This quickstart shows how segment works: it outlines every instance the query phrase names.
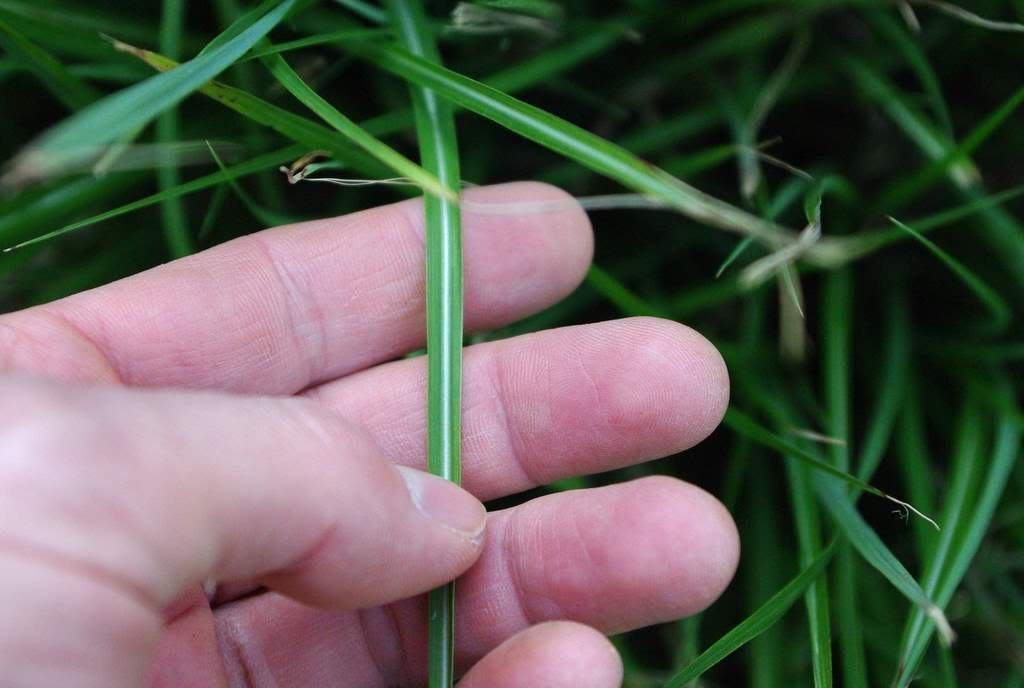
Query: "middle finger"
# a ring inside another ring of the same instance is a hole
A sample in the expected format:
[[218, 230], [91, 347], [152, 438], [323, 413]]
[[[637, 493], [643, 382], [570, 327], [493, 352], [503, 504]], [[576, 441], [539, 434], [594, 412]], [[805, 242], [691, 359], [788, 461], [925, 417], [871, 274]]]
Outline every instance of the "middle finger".
[[[469, 347], [465, 351], [462, 461], [465, 487], [482, 499], [491, 499], [566, 477], [594, 473], [677, 453], [701, 441], [719, 424], [728, 403], [729, 383], [725, 364], [716, 349], [698, 333], [675, 322], [650, 318], [634, 318], [588, 325], [562, 328]], [[426, 362], [423, 357], [387, 364], [307, 391], [310, 396], [370, 431], [388, 459], [421, 469], [425, 466], [426, 428]]]

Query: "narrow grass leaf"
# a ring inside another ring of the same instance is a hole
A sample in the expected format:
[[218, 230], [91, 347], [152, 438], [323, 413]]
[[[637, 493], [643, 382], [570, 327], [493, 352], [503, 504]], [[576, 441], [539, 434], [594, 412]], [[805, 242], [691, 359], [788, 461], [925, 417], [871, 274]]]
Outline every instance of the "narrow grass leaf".
[[938, 525], [929, 517], [919, 511], [911, 505], [839, 469], [796, 446], [782, 439], [744, 413], [730, 407], [722, 422], [728, 427], [746, 437], [781, 454], [795, 459], [818, 471], [839, 479], [861, 490], [890, 501], [926, 520], [937, 529]]
[[643, 161], [619, 146], [560, 118], [477, 81], [419, 58], [397, 47], [360, 42], [349, 47], [352, 51], [382, 68], [417, 84], [433, 89], [446, 98], [560, 154], [565, 156], [640, 193], [649, 194], [666, 202], [692, 219], [723, 229], [753, 236], [773, 246], [787, 242], [791, 233], [700, 191]]
[[1011, 311], [1007, 303], [999, 294], [972, 271], [922, 234], [911, 227], [891, 217], [890, 221], [896, 226], [909, 234], [923, 245], [949, 268], [975, 295], [990, 312], [992, 329], [997, 332], [1005, 330], [1011, 319]]
[[821, 575], [836, 549], [834, 540], [815, 560], [752, 614], [713, 644], [680, 672], [671, 677], [662, 688], [682, 688], [689, 685], [718, 663], [774, 625], [806, 591], [811, 584]]
[[[808, 568], [823, 552], [820, 512], [814, 499], [809, 466], [787, 457], [785, 461], [786, 471], [789, 482], [792, 507], [801, 565]], [[832, 635], [831, 626], [830, 595], [827, 577], [823, 576], [813, 581], [803, 597], [807, 614], [813, 682], [816, 688], [831, 688], [833, 683]]]
[[[461, 406], [463, 318], [463, 280], [461, 219], [457, 191], [462, 183], [453, 107], [428, 88], [410, 83], [421, 161], [447, 193], [425, 198], [427, 355], [428, 360], [428, 468], [434, 474], [458, 484], [461, 480]], [[455, 681], [454, 655], [455, 641], [455, 593], [454, 582], [430, 592], [428, 600], [428, 685], [432, 688], [451, 688]], [[441, 58], [420, 0], [389, 0], [388, 7], [399, 40], [411, 53], [438, 65]]]
[[992, 31], [1020, 33], [1024, 33], [1024, 24], [1013, 22], [1005, 22], [988, 19], [965, 9], [955, 4], [941, 0], [908, 0], [912, 3], [929, 7], [973, 26]]
[[[1022, 429], [1011, 414], [1003, 414], [999, 421], [991, 460], [987, 464], [974, 458], [973, 462], [980, 468], [987, 465], [988, 469], [981, 486], [978, 498], [970, 508], [962, 510], [964, 522], [959, 525], [955, 543], [945, 555], [943, 564], [935, 569], [934, 585], [929, 585], [938, 605], [947, 605], [963, 579], [987, 532], [1011, 474], [1020, 456]], [[901, 660], [895, 684], [901, 688], [908, 684], [927, 648], [933, 628], [923, 620], [919, 612], [915, 612], [910, 621], [901, 652]], [[936, 556], [941, 551], [941, 547], [936, 550]]]
[[230, 170], [224, 163], [213, 146], [208, 145], [210, 154], [220, 170], [229, 176], [226, 180], [228, 186], [251, 214], [266, 227], [274, 227], [288, 224], [298, 221], [298, 218], [280, 213], [264, 207], [255, 201], [238, 182], [238, 177], [232, 175]]
[[125, 174], [96, 178], [88, 177], [72, 180], [63, 180], [58, 185], [42, 187], [25, 191], [5, 202], [0, 202], [0, 247], [6, 247], [33, 237], [43, 228], [63, 222], [81, 212], [111, 198], [116, 198], [127, 189], [143, 181], [139, 175]]
[[[927, 98], [934, 115], [938, 121], [944, 134], [952, 141], [954, 134], [952, 122], [939, 79], [921, 46], [885, 10], [867, 12], [868, 19], [879, 33], [902, 54], [904, 60], [915, 74]], [[910, 7], [904, 3], [903, 7]]]
[[219, 185], [228, 181], [269, 169], [275, 169], [281, 164], [293, 160], [307, 150], [302, 145], [292, 145], [283, 149], [262, 155], [212, 174], [195, 179], [170, 189], [165, 190], [70, 224], [4, 248], [4, 252], [8, 252], [46, 241], [117, 217], [143, 208], [158, 204], [169, 198], [182, 196]]
[[736, 245], [716, 271], [715, 278], [718, 279], [728, 268], [733, 263], [754, 243], [753, 237], [745, 237]]
[[761, 183], [762, 174], [760, 164], [760, 159], [752, 150], [760, 134], [760, 130], [802, 61], [810, 43], [810, 33], [802, 30], [794, 40], [783, 60], [775, 71], [768, 79], [743, 124], [740, 136], [740, 144], [749, 148], [742, 149], [739, 159], [742, 196], [751, 199]]
[[[828, 274], [825, 279], [822, 307], [823, 375], [823, 385], [826, 410], [826, 430], [837, 438], [850, 438], [852, 425], [851, 412], [851, 352], [854, 280], [850, 268], [843, 268]], [[839, 642], [839, 655], [844, 687], [852, 688], [867, 688], [867, 667], [863, 628], [858, 597], [857, 560], [851, 544], [845, 541], [838, 552], [834, 579], [836, 616]], [[842, 470], [850, 471], [850, 441], [830, 446], [831, 463]]]
[[[305, 145], [306, 151], [323, 149], [329, 151], [336, 159], [369, 176], [380, 177], [388, 176], [388, 168], [379, 161], [351, 143], [348, 138], [309, 119], [286, 110], [237, 88], [214, 81], [202, 87], [200, 92], [227, 107], [258, 123], [268, 127], [294, 141]], [[177, 63], [159, 54], [123, 44], [117, 44], [117, 48], [137, 57], [155, 69], [162, 71], [173, 69]]]
[[114, 143], [144, 126], [162, 112], [173, 106], [225, 70], [274, 28], [294, 5], [297, 0], [284, 0], [244, 31], [213, 51], [98, 101], [51, 129], [16, 158], [13, 171], [14, 178], [31, 180], [48, 176], [92, 154], [98, 149]]
[[[857, 457], [856, 474], [859, 479], [869, 483], [880, 463], [888, 446], [907, 391], [911, 350], [909, 316], [904, 292], [898, 290], [888, 304], [888, 325], [883, 347], [883, 358], [878, 377], [878, 391]], [[860, 490], [855, 488], [851, 494], [855, 501]]]
[[72, 111], [81, 109], [100, 98], [100, 93], [90, 85], [73, 74], [54, 56], [28, 39], [0, 16], [0, 47], [23, 67], [35, 74], [47, 89], [62, 103]]
[[382, 28], [372, 29], [354, 28], [319, 34], [295, 40], [271, 45], [255, 49], [239, 62], [245, 62], [272, 55], [328, 44], [342, 43], [349, 40], [365, 40], [371, 38], [379, 38], [387, 35], [388, 31]]
[[623, 314], [631, 316], [645, 316], [668, 317], [665, 311], [639, 296], [611, 274], [595, 264], [590, 267], [586, 279], [587, 285], [594, 289], [617, 307]]
[[952, 642], [954, 634], [940, 606], [936, 604], [860, 515], [852, 503], [849, 496], [832, 481], [816, 480], [815, 484], [820, 500], [850, 542], [867, 562], [883, 575], [895, 588], [921, 609], [923, 614], [933, 621], [945, 643]]
[[401, 176], [407, 178], [420, 186], [427, 192], [453, 201], [456, 193], [440, 182], [435, 175], [428, 172], [375, 137], [339, 111], [305, 83], [280, 55], [267, 55], [262, 60], [271, 73], [286, 90], [340, 133]]
[[948, 172], [950, 168], [959, 162], [965, 160], [1001, 128], [1024, 103], [1024, 86], [1014, 92], [1007, 100], [977, 125], [961, 142], [908, 178], [892, 185], [886, 195], [887, 198], [899, 198], [901, 203], [907, 203], [932, 186], [937, 179]]
[[[194, 243], [188, 229], [184, 205], [181, 197], [170, 197], [161, 202], [160, 209], [163, 230], [170, 254], [175, 259], [191, 254], [194, 250]], [[163, 0], [162, 5], [160, 32], [160, 51], [177, 60], [179, 56], [186, 9], [184, 0]], [[156, 123], [157, 142], [166, 147], [174, 144], [179, 138], [180, 123], [177, 107], [173, 106], [160, 115]], [[181, 184], [181, 178], [178, 167], [171, 159], [162, 161], [157, 170], [158, 185], [161, 190], [173, 188]]]

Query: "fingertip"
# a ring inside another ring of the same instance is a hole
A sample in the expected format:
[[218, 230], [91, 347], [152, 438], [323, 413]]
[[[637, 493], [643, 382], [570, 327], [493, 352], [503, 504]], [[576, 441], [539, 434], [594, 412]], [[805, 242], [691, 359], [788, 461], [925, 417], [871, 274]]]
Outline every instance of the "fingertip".
[[731, 581], [737, 569], [740, 553], [739, 534], [732, 516], [718, 499], [700, 487], [667, 476], [654, 476], [634, 482], [634, 487], [643, 492], [643, 500], [650, 506], [642, 514], [650, 523], [647, 530], [656, 539], [665, 541], [651, 543], [647, 550], [656, 555], [649, 573], [651, 578], [659, 578], [664, 582], [658, 588], [664, 596], [659, 605], [666, 619], [685, 617], [703, 611], [720, 597]]
[[609, 422], [631, 436], [644, 436], [648, 457], [665, 456], [686, 450], [707, 438], [721, 422], [729, 402], [729, 377], [725, 362], [715, 346], [698, 332], [677, 322], [655, 317], [635, 317], [609, 323], [599, 332], [610, 348], [604, 355], [614, 361], [602, 383], [606, 388], [602, 396], [609, 409]]
[[621, 685], [623, 674], [622, 662], [616, 650], [607, 638], [592, 628], [575, 622], [558, 621], [540, 624], [527, 629], [507, 640], [478, 663], [459, 684], [461, 688], [534, 688], [538, 686], [549, 688], [576, 688], [581, 685], [590, 688], [616, 688]]
[[472, 188], [464, 192], [463, 217], [465, 233], [467, 313], [479, 313], [472, 325], [476, 328], [486, 328], [533, 312], [556, 302], [571, 293], [584, 279], [593, 257], [594, 240], [589, 218], [578, 202], [568, 193], [549, 184], [527, 181]]

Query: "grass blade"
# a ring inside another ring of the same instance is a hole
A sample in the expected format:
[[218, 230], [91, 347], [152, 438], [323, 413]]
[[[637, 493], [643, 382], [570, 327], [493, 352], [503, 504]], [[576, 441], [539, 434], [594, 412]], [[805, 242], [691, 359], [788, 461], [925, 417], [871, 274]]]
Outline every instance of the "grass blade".
[[[194, 243], [188, 231], [185, 212], [181, 197], [169, 197], [160, 204], [162, 224], [165, 237], [172, 258], [178, 258], [191, 254], [194, 250]], [[185, 7], [183, 0], [163, 0], [160, 33], [160, 50], [175, 60], [179, 55], [182, 29], [184, 25]], [[179, 140], [179, 117], [176, 106], [159, 115], [156, 130], [158, 143], [169, 145]], [[179, 186], [181, 180], [178, 168], [172, 161], [165, 161], [157, 169], [158, 184], [161, 191]]]
[[35, 74], [51, 93], [68, 108], [73, 111], [83, 108], [100, 98], [99, 92], [66, 69], [54, 56], [28, 39], [0, 17], [0, 47], [18, 63]]
[[[825, 429], [831, 436], [847, 440], [844, 444], [831, 446], [832, 464], [843, 470], [849, 470], [851, 427], [851, 333], [853, 302], [853, 279], [850, 270], [846, 267], [826, 276], [823, 299], [823, 351], [824, 393], [827, 419]], [[867, 688], [867, 669], [862, 624], [859, 607], [856, 568], [858, 563], [850, 543], [840, 543], [835, 570], [836, 608], [843, 685], [849, 688]]]
[[[820, 576], [812, 582], [804, 596], [808, 622], [813, 681], [816, 688], [830, 688], [833, 684], [833, 673], [830, 598], [827, 576]], [[786, 469], [789, 480], [794, 520], [799, 547], [801, 566], [808, 567], [822, 555], [822, 541], [820, 513], [813, 497], [808, 466], [786, 457]]]
[[[311, 120], [286, 110], [239, 89], [214, 81], [198, 89], [201, 93], [252, 120], [276, 131], [288, 138], [305, 146], [305, 152], [314, 149], [325, 149], [339, 160], [366, 174], [373, 176], [387, 176], [389, 169], [374, 158], [352, 144], [346, 137]], [[115, 47], [140, 59], [158, 71], [172, 70], [177, 66], [176, 62], [160, 54], [118, 42]]]
[[883, 575], [898, 590], [909, 600], [919, 607], [925, 615], [933, 621], [947, 644], [952, 641], [954, 635], [940, 606], [936, 604], [860, 515], [849, 498], [833, 481], [817, 480], [815, 486], [823, 504], [843, 531], [847, 538], [865, 560]]
[[[936, 559], [933, 580], [929, 580], [928, 592], [934, 595], [937, 603], [942, 606], [947, 605], [960, 584], [988, 529], [1007, 482], [1020, 454], [1021, 428], [1012, 414], [1005, 414], [999, 421], [995, 446], [977, 501], [969, 508], [963, 510], [966, 522], [959, 526], [955, 542], [942, 558], [945, 562], [940, 566]], [[909, 682], [926, 650], [932, 633], [932, 628], [916, 610], [909, 623], [902, 650], [900, 667], [895, 684], [901, 687]], [[972, 462], [979, 470], [986, 465], [975, 458]], [[940, 545], [936, 550], [936, 558], [944, 548]]]
[[648, 164], [622, 148], [580, 127], [477, 81], [424, 60], [392, 46], [358, 42], [349, 47], [354, 53], [409, 81], [432, 89], [453, 102], [579, 163], [640, 193], [651, 195], [695, 220], [723, 229], [753, 236], [773, 247], [789, 242], [791, 233], [707, 194]]
[[226, 69], [272, 30], [295, 4], [296, 0], [284, 0], [244, 31], [215, 50], [94, 103], [50, 130], [17, 157], [11, 175], [16, 180], [30, 180], [47, 177], [86, 158], [101, 149], [142, 128], [162, 112], [175, 105]]
[[[457, 483], [461, 480], [460, 454], [461, 438], [461, 376], [463, 320], [461, 221], [456, 192], [461, 183], [454, 115], [451, 106], [428, 88], [410, 85], [422, 165], [434, 174], [447, 193], [445, 197], [428, 196], [424, 201], [427, 264], [426, 273], [428, 384], [428, 468], [434, 474]], [[455, 607], [454, 582], [430, 593], [428, 601], [428, 685], [432, 688], [450, 688], [454, 685]], [[409, 52], [433, 63], [440, 63], [440, 56], [420, 0], [390, 0], [388, 4], [392, 21], [401, 42]]]
[[[189, 181], [176, 187], [162, 191], [79, 221], [75, 222], [4, 248], [5, 253], [46, 241], [128, 213], [161, 203], [169, 198], [182, 196], [219, 185], [228, 181], [269, 169], [275, 169], [281, 164], [293, 160], [306, 151], [302, 145], [292, 145], [280, 150], [265, 154], [209, 175]], [[5, 233], [0, 230], [0, 238]]]
[[717, 641], [680, 672], [674, 675], [664, 684], [663, 688], [682, 688], [690, 684], [719, 662], [774, 625], [821, 574], [836, 549], [834, 541], [820, 553], [817, 558], [752, 614]]
[[[891, 552], [857, 511], [848, 495], [834, 481], [828, 480], [823, 475], [815, 477], [814, 486], [819, 495], [821, 504], [825, 507], [849, 540], [862, 556], [912, 602], [920, 606], [937, 625], [946, 640], [952, 640], [953, 634], [941, 609], [923, 590], [921, 586]], [[830, 464], [780, 439], [748, 417], [730, 408], [724, 421], [726, 425], [755, 441], [778, 451], [789, 458], [796, 459], [813, 468], [842, 480], [861, 489], [890, 500], [899, 506], [924, 518], [937, 528], [937, 524], [912, 506], [885, 493], [836, 468]]]
[[624, 314], [630, 316], [646, 316], [668, 317], [663, 310], [643, 299], [608, 272], [595, 264], [593, 264], [588, 271], [586, 280], [587, 284], [611, 302]]
[[1008, 326], [1011, 319], [1011, 311], [1005, 300], [993, 289], [973, 272], [915, 229], [890, 217], [890, 221], [897, 227], [908, 233], [922, 244], [948, 267], [976, 296], [986, 307], [990, 312], [992, 329], [997, 332], [1003, 331]]
[[[250, 213], [254, 217], [266, 227], [272, 227], [285, 225], [300, 221], [300, 219], [271, 210], [262, 206], [253, 199], [238, 182], [236, 176], [229, 176], [226, 182], [232, 191]], [[211, 156], [221, 171], [231, 174], [212, 145], [208, 145]]]
[[435, 175], [428, 172], [375, 137], [339, 111], [305, 83], [280, 55], [272, 54], [261, 59], [274, 77], [295, 97], [340, 133], [391, 169], [399, 176], [405, 177], [417, 184], [427, 192], [449, 200], [454, 200], [454, 192], [439, 180]]
[[388, 34], [382, 29], [364, 29], [354, 28], [319, 34], [255, 49], [243, 59], [239, 61], [241, 63], [271, 55], [283, 53], [315, 46], [342, 42], [355, 39], [364, 40], [368, 38], [378, 38]]
[[769, 430], [756, 422], [749, 416], [731, 407], [727, 412], [723, 421], [726, 426], [760, 444], [799, 461], [820, 472], [839, 479], [861, 490], [890, 501], [911, 511], [934, 525], [935, 522], [907, 503], [843, 471], [802, 449], [780, 438]]

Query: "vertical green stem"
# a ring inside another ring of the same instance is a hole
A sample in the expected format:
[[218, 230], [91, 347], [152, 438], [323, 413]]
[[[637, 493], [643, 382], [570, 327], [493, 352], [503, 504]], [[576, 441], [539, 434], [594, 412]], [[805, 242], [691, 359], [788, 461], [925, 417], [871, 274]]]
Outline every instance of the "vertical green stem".
[[[428, 465], [431, 472], [454, 482], [460, 482], [461, 359], [463, 319], [461, 226], [458, 203], [427, 194], [424, 200], [426, 224], [426, 278], [428, 381]], [[429, 89], [413, 85], [411, 89], [422, 166], [437, 177], [443, 185], [457, 192], [460, 185], [459, 159], [452, 106]], [[449, 584], [429, 594], [428, 672], [430, 688], [450, 688], [454, 682], [454, 584]], [[407, 51], [439, 65], [440, 57], [420, 0], [390, 0], [389, 5], [392, 22], [399, 40]]]
[[[853, 320], [853, 277], [848, 267], [831, 273], [826, 278], [823, 299], [824, 392], [828, 419], [825, 431], [847, 443], [831, 446], [832, 464], [841, 469], [849, 472], [852, 437], [851, 400], [851, 373], [853, 362], [850, 351], [851, 327]], [[844, 686], [851, 688], [867, 688], [867, 670], [863, 634], [858, 596], [857, 555], [850, 542], [842, 542], [837, 553], [835, 575], [835, 606]]]
[[[163, 228], [168, 247], [173, 258], [178, 258], [191, 254], [194, 249], [192, 240], [188, 232], [183, 204], [180, 198], [171, 198], [161, 202], [160, 209]], [[180, 44], [185, 14], [185, 2], [181, 0], [163, 0], [159, 40], [161, 53], [175, 60], [180, 59]], [[156, 123], [157, 140], [165, 146], [170, 146], [177, 142], [179, 135], [179, 120], [177, 107], [168, 110], [159, 117]], [[164, 190], [178, 186], [181, 182], [176, 162], [170, 154], [157, 170], [159, 187]]]

